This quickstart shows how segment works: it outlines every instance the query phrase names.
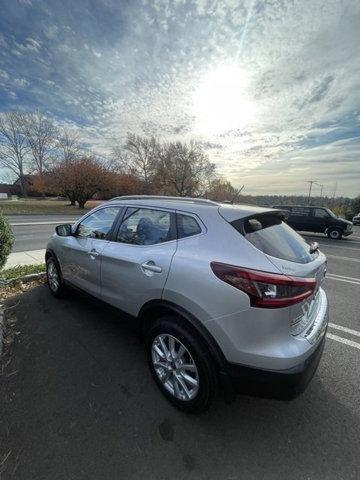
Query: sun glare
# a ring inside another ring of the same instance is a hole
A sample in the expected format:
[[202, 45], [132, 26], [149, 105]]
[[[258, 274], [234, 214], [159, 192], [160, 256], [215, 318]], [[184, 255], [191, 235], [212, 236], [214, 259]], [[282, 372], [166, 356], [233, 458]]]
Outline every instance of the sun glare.
[[249, 80], [248, 76], [244, 70], [237, 66], [231, 65], [226, 65], [210, 72], [201, 80], [194, 96], [194, 114], [197, 120], [197, 128], [199, 132], [204, 135], [214, 135], [224, 133], [228, 131], [244, 128], [247, 124], [251, 122], [255, 113], [255, 105], [251, 100], [249, 93]]

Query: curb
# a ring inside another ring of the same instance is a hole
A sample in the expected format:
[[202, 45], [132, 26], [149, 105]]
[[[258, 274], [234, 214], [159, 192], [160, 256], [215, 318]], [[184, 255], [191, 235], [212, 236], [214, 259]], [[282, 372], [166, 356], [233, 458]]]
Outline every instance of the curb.
[[4, 286], [11, 286], [15, 285], [20, 282], [24, 283], [28, 283], [32, 281], [41, 279], [46, 278], [46, 272], [41, 272], [34, 274], [30, 274], [14, 278], [9, 280], [4, 283]]

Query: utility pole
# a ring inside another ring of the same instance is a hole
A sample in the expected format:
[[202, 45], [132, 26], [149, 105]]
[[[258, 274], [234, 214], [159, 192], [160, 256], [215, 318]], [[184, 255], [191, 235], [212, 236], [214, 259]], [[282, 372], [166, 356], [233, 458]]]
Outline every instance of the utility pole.
[[323, 190], [324, 185], [322, 184], [320, 184], [321, 189], [320, 194], [320, 198], [322, 198]]
[[317, 181], [311, 180], [306, 182], [309, 183], [309, 188], [308, 201], [308, 205], [310, 205], [310, 199], [311, 195], [312, 187], [313, 184], [317, 184]]
[[336, 193], [337, 189], [337, 181], [335, 181], [333, 193], [332, 197], [334, 201]]
[[333, 193], [332, 198], [332, 206], [334, 206], [335, 202], [335, 197], [337, 189], [337, 181], [335, 181]]

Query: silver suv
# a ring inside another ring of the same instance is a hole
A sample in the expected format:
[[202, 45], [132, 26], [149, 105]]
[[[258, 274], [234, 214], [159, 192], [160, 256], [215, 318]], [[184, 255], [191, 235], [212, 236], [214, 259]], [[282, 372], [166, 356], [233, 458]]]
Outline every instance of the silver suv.
[[92, 210], [73, 225], [59, 225], [48, 244], [46, 255], [48, 283], [52, 295], [61, 296], [67, 285], [74, 286], [121, 310], [139, 323], [141, 338], [145, 341], [149, 366], [154, 379], [165, 396], [178, 407], [189, 412], [198, 412], [207, 409], [219, 388], [223, 391], [227, 400], [232, 399], [236, 391], [276, 398], [290, 398], [303, 391], [314, 374], [321, 356], [328, 319], [328, 304], [326, 294], [321, 287], [326, 271], [326, 258], [315, 245], [310, 245], [284, 222], [284, 212], [255, 206], [222, 204], [202, 199], [140, 196], [116, 198]]

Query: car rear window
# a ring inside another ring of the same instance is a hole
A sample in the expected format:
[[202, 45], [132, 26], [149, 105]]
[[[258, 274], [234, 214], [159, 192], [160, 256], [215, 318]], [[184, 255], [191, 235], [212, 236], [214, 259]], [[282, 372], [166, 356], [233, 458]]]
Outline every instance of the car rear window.
[[283, 221], [283, 216], [278, 214], [264, 214], [241, 220], [237, 220], [231, 223], [239, 232], [244, 235], [247, 240], [264, 253], [274, 257], [299, 263], [307, 263], [316, 258], [317, 253], [310, 254], [310, 247], [301, 236]]

